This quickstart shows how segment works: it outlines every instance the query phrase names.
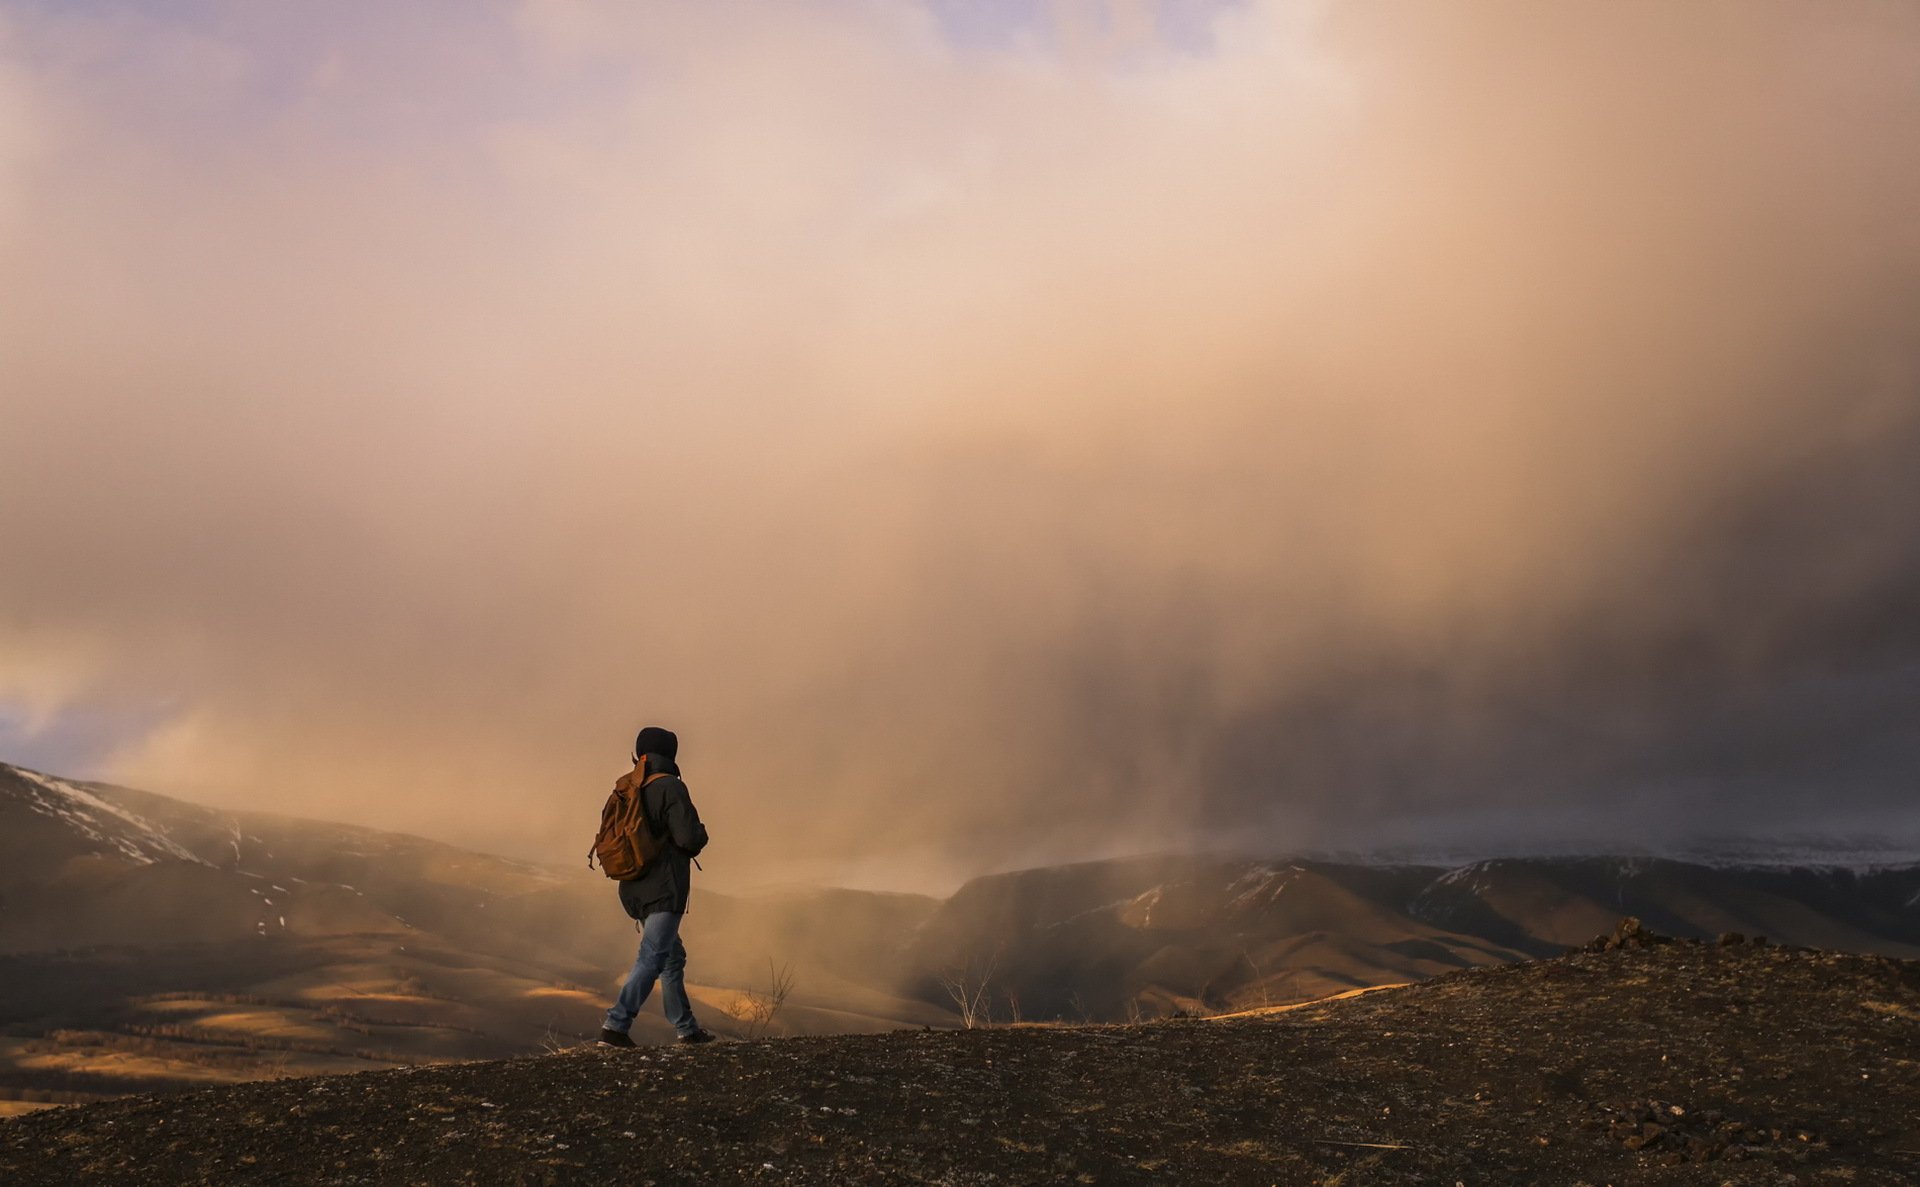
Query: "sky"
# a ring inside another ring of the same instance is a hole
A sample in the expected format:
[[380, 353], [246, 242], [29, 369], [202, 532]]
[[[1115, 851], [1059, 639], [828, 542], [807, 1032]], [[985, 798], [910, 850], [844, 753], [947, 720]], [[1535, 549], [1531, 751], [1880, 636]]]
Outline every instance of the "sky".
[[1493, 2], [1406, 6], [1253, 0], [301, 3], [0, 0], [0, 759], [235, 806], [354, 821], [542, 859], [573, 860], [640, 724], [674, 727], [726, 883], [808, 879], [919, 887], [1024, 864], [1160, 849], [1670, 848], [1712, 838], [1920, 838], [1920, 10], [1905, 4]]

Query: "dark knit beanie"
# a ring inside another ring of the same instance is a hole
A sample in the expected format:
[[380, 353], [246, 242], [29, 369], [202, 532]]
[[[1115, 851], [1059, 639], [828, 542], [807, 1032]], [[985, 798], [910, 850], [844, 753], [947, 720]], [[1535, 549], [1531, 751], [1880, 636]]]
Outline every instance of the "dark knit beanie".
[[635, 761], [648, 754], [656, 754], [673, 763], [677, 758], [677, 736], [671, 731], [658, 727], [649, 726], [639, 731], [634, 748]]

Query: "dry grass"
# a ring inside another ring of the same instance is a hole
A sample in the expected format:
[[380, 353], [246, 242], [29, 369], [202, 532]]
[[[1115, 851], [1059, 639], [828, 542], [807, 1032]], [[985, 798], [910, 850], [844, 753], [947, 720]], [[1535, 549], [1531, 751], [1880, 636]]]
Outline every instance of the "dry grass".
[[258, 1009], [247, 1011], [232, 1011], [202, 1016], [195, 1021], [196, 1028], [202, 1033], [229, 1034], [238, 1037], [317, 1041], [329, 1041], [338, 1037], [335, 1028], [296, 1018], [277, 1010]]
[[144, 1091], [400, 1066], [434, 1058], [434, 1050], [456, 1040], [419, 1027], [403, 1027], [381, 1040], [399, 1039], [401, 1050], [376, 1049], [366, 1041], [376, 1033], [395, 1029], [349, 1013], [342, 1002], [318, 1007], [258, 994], [203, 994], [175, 993], [136, 1000], [132, 1012], [105, 1016], [87, 1027], [55, 1026], [39, 1035], [0, 1039], [0, 1075], [5, 1078], [4, 1103], [11, 1114], [47, 1104]]
[[1404, 987], [1408, 983], [1402, 982], [1367, 986], [1350, 989], [1323, 997], [1283, 1005], [1259, 1007], [1245, 1010], [1209, 1015], [1211, 1020], [1239, 1019], [1275, 1015], [1384, 990]]
[[522, 995], [525, 999], [540, 1000], [562, 1000], [589, 1006], [602, 1006], [606, 1004], [603, 996], [579, 989], [550, 986], [537, 986], [525, 991]]
[[208, 1084], [233, 1083], [255, 1078], [245, 1067], [221, 1066], [154, 1052], [124, 1049], [99, 1043], [20, 1053], [11, 1062], [12, 1069], [39, 1074], [53, 1082], [86, 1082], [90, 1081], [149, 1082], [159, 1085], [182, 1082]]
[[777, 965], [770, 957], [768, 961], [769, 980], [766, 990], [755, 988], [745, 991], [740, 998], [740, 1012], [733, 1016], [744, 1025], [746, 1038], [759, 1037], [767, 1033], [793, 990], [796, 978], [790, 965]]

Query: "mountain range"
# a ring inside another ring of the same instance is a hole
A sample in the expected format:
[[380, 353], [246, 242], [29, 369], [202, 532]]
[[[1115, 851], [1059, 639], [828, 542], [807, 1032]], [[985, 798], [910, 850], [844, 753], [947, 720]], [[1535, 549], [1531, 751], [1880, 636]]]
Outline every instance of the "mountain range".
[[[512, 1055], [572, 1044], [591, 1034], [633, 951], [634, 933], [600, 875], [471, 852], [429, 839], [285, 816], [211, 808], [124, 787], [66, 779], [0, 763], [0, 1110], [255, 1078]], [[685, 927], [696, 1010], [720, 1033], [827, 1034], [1022, 1020], [1115, 1021], [1257, 1010], [1559, 953], [1632, 915], [1673, 936], [1764, 935], [1784, 944], [1920, 958], [1920, 864], [1520, 855], [1451, 866], [1410, 861], [1162, 855], [1023, 870], [977, 877], [948, 897], [800, 887], [737, 896], [698, 889]], [[795, 987], [770, 1020], [764, 1016], [773, 982], [785, 972]], [[643, 1041], [669, 1037], [656, 1011], [635, 1028]]]

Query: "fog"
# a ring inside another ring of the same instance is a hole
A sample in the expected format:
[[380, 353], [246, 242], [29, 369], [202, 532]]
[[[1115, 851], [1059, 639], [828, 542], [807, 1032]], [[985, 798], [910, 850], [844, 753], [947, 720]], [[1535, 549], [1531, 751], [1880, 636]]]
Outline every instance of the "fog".
[[818, 879], [919, 887], [1022, 863], [1201, 845], [1268, 850], [1443, 845], [1663, 848], [1711, 837], [1920, 837], [1920, 217], [1920, 10], [1903, 4], [795, 4], [63, 4], [0, 0], [0, 742], [14, 759], [214, 802], [397, 828], [509, 853], [574, 861], [639, 724], [673, 727], [725, 883]]

